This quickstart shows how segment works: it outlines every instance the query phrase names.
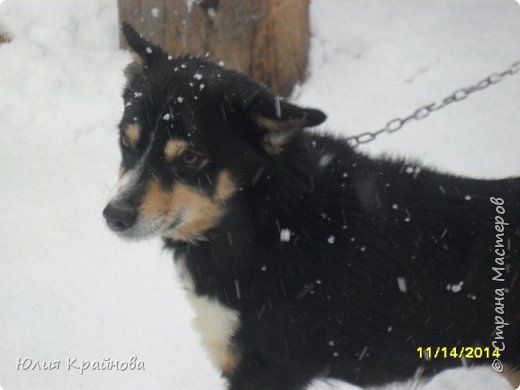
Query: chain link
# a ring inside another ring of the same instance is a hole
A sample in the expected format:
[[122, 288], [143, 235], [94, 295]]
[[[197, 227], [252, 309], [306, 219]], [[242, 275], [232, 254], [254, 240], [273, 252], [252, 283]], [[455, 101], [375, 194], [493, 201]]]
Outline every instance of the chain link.
[[434, 112], [438, 111], [455, 102], [459, 102], [467, 98], [474, 93], [485, 89], [500, 82], [506, 77], [515, 75], [520, 72], [520, 60], [512, 64], [509, 68], [501, 72], [494, 73], [485, 78], [474, 85], [467, 87], [458, 89], [441, 101], [428, 104], [420, 107], [407, 117], [401, 118], [398, 117], [388, 121], [384, 127], [372, 132], [368, 131], [347, 138], [348, 143], [354, 148], [360, 145], [374, 141], [378, 136], [384, 133], [390, 134], [400, 130], [410, 121], [418, 121], [424, 119]]

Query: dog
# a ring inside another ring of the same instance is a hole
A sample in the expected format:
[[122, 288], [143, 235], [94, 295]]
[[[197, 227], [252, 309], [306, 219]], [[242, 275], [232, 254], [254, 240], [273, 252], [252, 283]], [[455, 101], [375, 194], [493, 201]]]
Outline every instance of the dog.
[[514, 369], [520, 362], [520, 179], [478, 180], [439, 173], [410, 162], [370, 158], [353, 149], [347, 141], [308, 131], [326, 120], [324, 112], [291, 104], [251, 78], [198, 57], [174, 57], [143, 38], [126, 22], [122, 31], [137, 60], [126, 68], [127, 83], [123, 94], [125, 109], [120, 125], [121, 168], [117, 191], [102, 213], [112, 231], [127, 239], [162, 237], [166, 247], [172, 249], [181, 282], [196, 313], [194, 325], [211, 360], [228, 380], [230, 390], [301, 390], [316, 377], [332, 377], [363, 386], [376, 385], [420, 375], [427, 376], [448, 367], [470, 364], [487, 364], [496, 359]]

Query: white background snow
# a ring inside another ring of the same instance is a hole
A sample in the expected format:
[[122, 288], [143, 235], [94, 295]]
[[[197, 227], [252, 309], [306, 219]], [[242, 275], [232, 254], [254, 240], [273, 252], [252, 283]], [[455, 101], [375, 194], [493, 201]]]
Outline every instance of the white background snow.
[[[0, 45], [0, 383], [6, 390], [27, 389], [169, 389], [192, 390], [223, 389], [223, 382], [208, 361], [190, 324], [192, 313], [177, 282], [170, 254], [162, 251], [160, 241], [125, 243], [107, 230], [100, 213], [117, 176], [119, 157], [116, 126], [122, 111], [120, 95], [123, 82], [122, 69], [129, 60], [128, 54], [118, 50], [116, 0], [67, 1], [5, 0], [0, 6], [0, 30], [9, 33], [12, 43]], [[512, 0], [314, 0], [311, 7], [313, 37], [308, 81], [295, 91], [294, 98], [302, 104], [319, 107], [330, 116], [322, 129], [347, 136], [384, 125], [389, 119], [411, 113], [417, 106], [440, 99], [459, 87], [470, 85], [520, 59], [520, 6]], [[442, 170], [477, 177], [502, 177], [520, 174], [520, 74], [424, 120], [362, 148], [369, 153], [408, 156]], [[66, 371], [67, 357], [83, 360], [128, 360], [133, 354], [145, 363], [145, 371]], [[455, 389], [509, 389], [499, 377], [492, 386], [470, 383], [480, 377], [475, 373], [456, 373]], [[39, 361], [62, 360], [62, 369], [51, 371], [16, 370], [17, 360], [26, 357]], [[430, 385], [427, 390], [450, 388], [446, 385]]]

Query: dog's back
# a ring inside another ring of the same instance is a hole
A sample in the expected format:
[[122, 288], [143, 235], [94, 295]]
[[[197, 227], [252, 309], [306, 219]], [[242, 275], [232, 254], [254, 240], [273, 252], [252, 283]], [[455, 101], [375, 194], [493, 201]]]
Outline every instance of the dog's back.
[[[315, 161], [319, 168], [325, 159], [328, 163], [317, 176], [315, 194], [309, 204], [314, 216], [315, 231], [321, 230], [322, 236], [317, 236], [317, 253], [327, 265], [334, 292], [339, 297], [334, 311], [342, 314], [350, 341], [345, 353], [358, 355], [354, 370], [369, 380], [375, 379], [374, 362], [382, 358], [386, 368], [394, 366], [397, 373], [409, 363], [410, 374], [420, 364], [433, 367], [461, 364], [457, 354], [469, 363], [482, 362], [460, 348], [478, 346], [503, 349], [502, 360], [519, 364], [520, 286], [518, 282], [520, 259], [520, 178], [488, 181], [461, 178], [432, 172], [414, 164], [402, 162], [375, 161], [356, 154], [341, 142], [309, 136], [305, 142], [312, 149], [316, 144]], [[439, 354], [428, 362], [425, 350], [429, 347]], [[422, 347], [423, 363], [412, 352]], [[340, 363], [337, 367], [338, 376], [344, 372], [344, 366]], [[449, 356], [452, 347], [458, 347], [456, 354]], [[332, 243], [327, 241], [328, 234], [334, 237]]]
[[[274, 271], [260, 280], [253, 278], [251, 285], [269, 285], [268, 291], [283, 302], [271, 325], [275, 329], [288, 329], [272, 345], [265, 339], [266, 350], [276, 350], [277, 345], [288, 345], [305, 359], [325, 362], [330, 375], [361, 383], [373, 383], [413, 375], [420, 365], [429, 372], [444, 366], [458, 366], [465, 359], [469, 364], [493, 360], [493, 349], [506, 347], [501, 354], [502, 361], [519, 363], [520, 286], [517, 282], [520, 260], [520, 179], [484, 181], [439, 174], [409, 163], [372, 160], [356, 153], [343, 142], [331, 138], [306, 134], [285, 150], [288, 166], [278, 171], [267, 172], [251, 196], [256, 210], [252, 217], [261, 247], [252, 261]], [[484, 352], [475, 352], [464, 347], [484, 347]], [[266, 298], [261, 291], [257, 305]], [[502, 320], [510, 325], [499, 325]]]

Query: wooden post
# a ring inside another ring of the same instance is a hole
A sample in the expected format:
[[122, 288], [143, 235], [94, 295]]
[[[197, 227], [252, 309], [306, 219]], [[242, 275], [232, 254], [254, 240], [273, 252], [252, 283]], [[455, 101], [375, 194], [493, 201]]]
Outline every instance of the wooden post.
[[[280, 94], [287, 96], [296, 84], [304, 79], [307, 63], [307, 56], [309, 45], [309, 0], [118, 0], [120, 22], [128, 21], [145, 37], [175, 55], [189, 54], [194, 55], [207, 55], [216, 62], [224, 61], [227, 68], [239, 70], [264, 83]], [[121, 46], [126, 48], [126, 42], [121, 38]]]

